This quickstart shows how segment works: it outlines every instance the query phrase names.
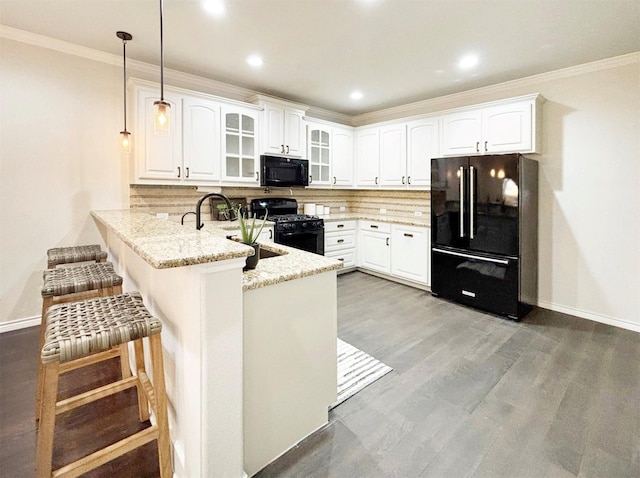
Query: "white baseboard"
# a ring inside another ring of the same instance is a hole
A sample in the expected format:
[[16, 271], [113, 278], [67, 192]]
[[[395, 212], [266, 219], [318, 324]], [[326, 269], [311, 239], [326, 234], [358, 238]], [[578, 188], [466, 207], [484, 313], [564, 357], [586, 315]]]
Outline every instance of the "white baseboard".
[[605, 315], [593, 313], [567, 306], [560, 305], [545, 301], [539, 300], [538, 299], [537, 304], [539, 307], [563, 313], [581, 318], [614, 326], [633, 331], [640, 332], [640, 324], [627, 321]]
[[9, 321], [8, 322], [0, 323], [0, 333], [3, 333], [40, 325], [42, 317], [38, 316], [31, 317]]

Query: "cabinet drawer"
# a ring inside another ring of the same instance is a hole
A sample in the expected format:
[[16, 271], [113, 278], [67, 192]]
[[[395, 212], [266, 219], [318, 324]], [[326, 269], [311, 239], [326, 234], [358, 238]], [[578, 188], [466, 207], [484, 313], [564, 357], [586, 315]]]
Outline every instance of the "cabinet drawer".
[[348, 221], [325, 222], [325, 233], [328, 233], [340, 231], [355, 230], [356, 228], [356, 221], [352, 220]]
[[325, 233], [325, 250], [329, 251], [342, 249], [349, 248], [353, 248], [355, 244], [356, 231], [346, 231], [345, 232], [333, 233]]
[[361, 231], [368, 230], [366, 231], [371, 231], [385, 233], [391, 233], [391, 224], [387, 223], [371, 221], [367, 221], [363, 220], [364, 221], [360, 221], [360, 225], [359, 227]]
[[352, 248], [351, 250], [337, 251], [326, 252], [324, 256], [338, 260], [342, 262], [345, 268], [354, 267], [356, 266], [355, 259], [355, 252]]

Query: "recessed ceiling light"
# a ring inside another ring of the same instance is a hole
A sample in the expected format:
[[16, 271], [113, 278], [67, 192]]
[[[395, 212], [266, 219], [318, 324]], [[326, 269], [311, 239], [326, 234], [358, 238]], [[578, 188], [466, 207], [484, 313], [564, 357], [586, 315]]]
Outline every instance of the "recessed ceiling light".
[[219, 0], [203, 0], [201, 4], [203, 9], [210, 14], [217, 17], [224, 15], [225, 11], [225, 6], [223, 2]]
[[477, 65], [479, 61], [478, 56], [474, 54], [468, 54], [466, 55], [465, 55], [459, 60], [458, 65], [459, 68], [464, 70], [469, 69]]
[[363, 98], [363, 93], [359, 91], [354, 91], [350, 94], [350, 98], [354, 100], [359, 100]]
[[247, 63], [253, 67], [258, 67], [262, 66], [264, 62], [262, 58], [258, 55], [255, 54], [250, 56], [247, 59]]

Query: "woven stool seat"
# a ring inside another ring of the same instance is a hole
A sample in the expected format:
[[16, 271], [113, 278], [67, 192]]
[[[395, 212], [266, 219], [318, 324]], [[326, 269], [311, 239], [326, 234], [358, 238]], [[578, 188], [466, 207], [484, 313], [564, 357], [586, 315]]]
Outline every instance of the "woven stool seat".
[[46, 313], [46, 322], [45, 341], [41, 354], [42, 362], [47, 363], [55, 361], [63, 363], [113, 348], [118, 345], [160, 333], [162, 326], [160, 321], [151, 315], [144, 305], [140, 292], [131, 292], [118, 295], [56, 305], [50, 307]]
[[122, 277], [116, 274], [111, 263], [107, 262], [101, 262], [69, 267], [45, 270], [43, 273], [44, 282], [42, 292], [42, 298], [49, 297], [59, 296], [81, 292], [85, 292], [110, 287], [121, 286], [123, 281]]
[[52, 268], [60, 264], [79, 262], [92, 261], [100, 262], [106, 260], [107, 256], [106, 252], [102, 251], [100, 245], [96, 244], [88, 245], [65, 247], [48, 249], [47, 253], [48, 267]]

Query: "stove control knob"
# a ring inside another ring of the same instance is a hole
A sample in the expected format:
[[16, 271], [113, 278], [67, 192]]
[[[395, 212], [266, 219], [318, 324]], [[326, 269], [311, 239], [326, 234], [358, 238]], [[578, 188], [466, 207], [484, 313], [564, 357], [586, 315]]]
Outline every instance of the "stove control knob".
[[307, 222], [303, 222], [301, 225], [302, 228], [306, 228], [308, 227], [308, 223]]

